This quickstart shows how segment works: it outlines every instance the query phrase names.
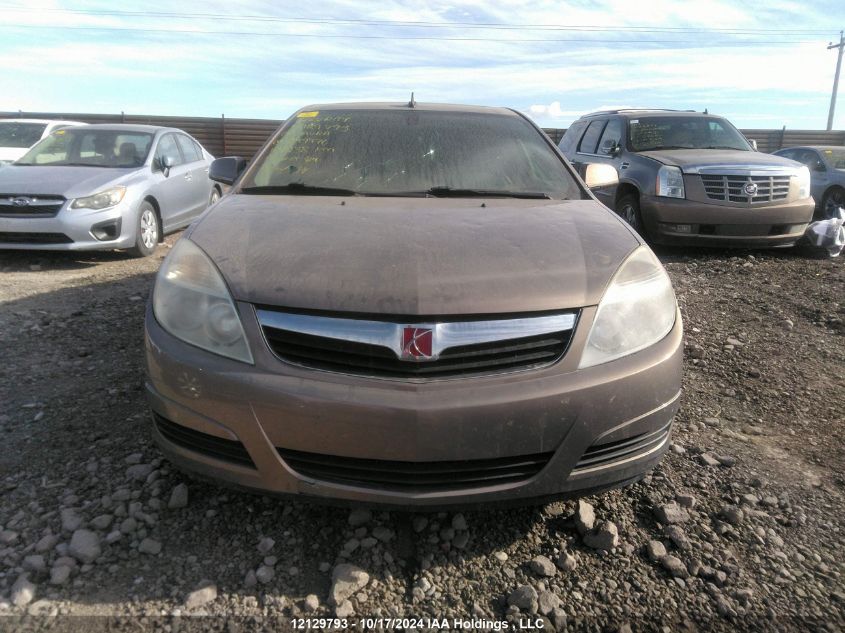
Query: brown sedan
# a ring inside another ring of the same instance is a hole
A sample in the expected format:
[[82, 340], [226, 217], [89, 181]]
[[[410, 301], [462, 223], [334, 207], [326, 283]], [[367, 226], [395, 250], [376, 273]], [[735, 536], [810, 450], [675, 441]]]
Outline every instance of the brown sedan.
[[[578, 495], [635, 481], [658, 462], [667, 447], [681, 384], [682, 325], [671, 284], [659, 260], [628, 225], [598, 202], [545, 134], [521, 114], [507, 109], [411, 104], [342, 104], [307, 107], [290, 118], [243, 171], [243, 160], [225, 157], [213, 163], [210, 176], [233, 189], [190, 228], [164, 261], [146, 314], [147, 384], [157, 442], [176, 465], [244, 487], [275, 493], [411, 506], [436, 506]], [[598, 168], [586, 173], [588, 183], [612, 186], [616, 176]]]

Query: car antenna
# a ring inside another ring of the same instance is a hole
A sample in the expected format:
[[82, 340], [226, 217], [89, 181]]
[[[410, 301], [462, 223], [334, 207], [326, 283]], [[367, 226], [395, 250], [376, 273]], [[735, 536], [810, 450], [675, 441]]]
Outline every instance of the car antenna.
[[411, 95], [410, 100], [408, 103], [408, 107], [411, 108], [415, 108], [416, 104], [416, 102], [414, 96], [414, 92], [412, 92]]
[[705, 108], [704, 113], [705, 115], [709, 114], [708, 112], [708, 108]]

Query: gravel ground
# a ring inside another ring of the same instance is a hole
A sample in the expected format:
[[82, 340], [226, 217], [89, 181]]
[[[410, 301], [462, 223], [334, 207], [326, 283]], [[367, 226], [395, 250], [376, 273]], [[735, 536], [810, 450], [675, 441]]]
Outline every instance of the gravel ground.
[[842, 260], [815, 260], [795, 252], [661, 251], [679, 297], [686, 327], [685, 389], [670, 451], [659, 467], [635, 486], [581, 500], [517, 509], [418, 514], [343, 509], [243, 494], [184, 476], [163, 459], [151, 441], [142, 385], [142, 319], [153, 276], [168, 247], [161, 247], [154, 257], [138, 261], [119, 254], [0, 253], [0, 439], [0, 627], [4, 630], [290, 630], [293, 617], [411, 617], [474, 620], [477, 625], [594, 631], [841, 630], [845, 627], [845, 468], [845, 325], [845, 268]]

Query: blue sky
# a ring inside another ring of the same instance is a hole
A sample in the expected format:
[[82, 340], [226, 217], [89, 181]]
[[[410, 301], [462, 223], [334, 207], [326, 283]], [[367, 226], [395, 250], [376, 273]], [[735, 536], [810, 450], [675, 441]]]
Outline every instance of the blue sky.
[[[650, 0], [553, 1], [535, 0], [441, 2], [417, 0], [274, 2], [257, 0], [184, 2], [161, 5], [131, 2], [13, 0], [0, 5], [0, 111], [90, 112], [269, 118], [280, 119], [309, 103], [370, 100], [405, 101], [413, 90], [418, 100], [508, 106], [527, 113], [544, 127], [566, 127], [582, 113], [608, 107], [659, 107], [703, 110], [723, 114], [742, 128], [822, 129], [826, 124], [837, 52], [825, 49], [845, 25], [845, 2], [771, 0], [767, 2]], [[833, 128], [845, 130], [845, 76]]]

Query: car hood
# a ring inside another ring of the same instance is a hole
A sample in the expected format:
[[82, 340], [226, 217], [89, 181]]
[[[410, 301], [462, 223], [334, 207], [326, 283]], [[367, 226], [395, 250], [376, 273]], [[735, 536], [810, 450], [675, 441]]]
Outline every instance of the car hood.
[[740, 167], [774, 167], [799, 168], [801, 164], [789, 159], [760, 152], [733, 150], [710, 150], [693, 149], [689, 150], [666, 150], [638, 152], [639, 155], [654, 159], [664, 164], [680, 167], [685, 173], [695, 168], [723, 166]]
[[236, 300], [292, 308], [394, 315], [501, 314], [572, 308], [597, 304], [609, 280], [626, 257], [640, 242], [620, 219], [594, 200], [544, 201], [504, 199], [360, 198], [233, 195], [225, 198], [196, 224], [188, 236], [215, 260]]
[[0, 169], [0, 193], [35, 195], [61, 195], [69, 199], [89, 195], [108, 185], [117, 184], [137, 170], [137, 168], [126, 169], [91, 167], [61, 166], [20, 166], [12, 164]]

